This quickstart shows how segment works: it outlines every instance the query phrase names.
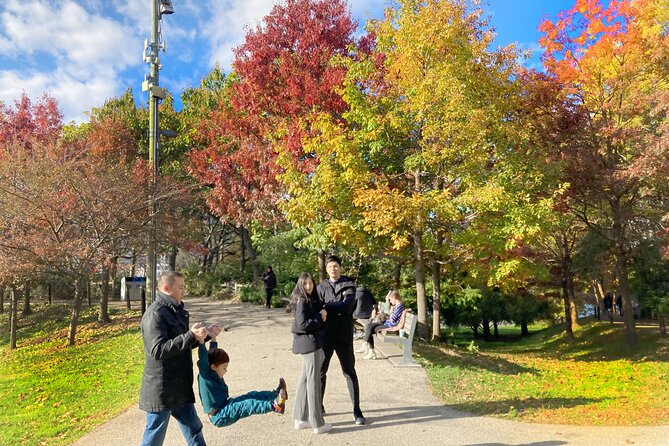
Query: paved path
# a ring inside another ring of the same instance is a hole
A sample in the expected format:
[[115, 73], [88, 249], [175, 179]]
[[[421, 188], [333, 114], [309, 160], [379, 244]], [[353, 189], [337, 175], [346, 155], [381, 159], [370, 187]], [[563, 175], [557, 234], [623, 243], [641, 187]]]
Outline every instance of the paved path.
[[[216, 429], [202, 413], [200, 403], [196, 404], [205, 427], [204, 432], [208, 446], [283, 445], [376, 445], [381, 444], [410, 445], [497, 446], [622, 445], [655, 446], [669, 445], [669, 426], [653, 427], [588, 427], [529, 424], [475, 416], [455, 411], [443, 406], [432, 396], [426, 374], [421, 368], [406, 369], [393, 367], [387, 360], [365, 361], [358, 354], [357, 368], [361, 389], [362, 409], [368, 421], [366, 426], [354, 426], [350, 402], [336, 356], [331, 364], [325, 401], [326, 420], [336, 427], [330, 434], [316, 435], [307, 430], [294, 431], [291, 417], [293, 399], [288, 400], [286, 415], [268, 414], [248, 417], [229, 427]], [[229, 329], [218, 339], [230, 355], [231, 361], [226, 379], [233, 396], [252, 390], [273, 389], [281, 375], [288, 383], [289, 395], [293, 396], [301, 365], [301, 358], [291, 353], [290, 316], [281, 309], [268, 310], [263, 307], [186, 298], [193, 321], [218, 322]], [[139, 445], [144, 427], [145, 413], [134, 407], [118, 417], [99, 427], [77, 442], [75, 446]], [[175, 422], [170, 422], [165, 446], [183, 445], [184, 441]], [[381, 381], [405, 391], [401, 397], [388, 394], [377, 384]]]

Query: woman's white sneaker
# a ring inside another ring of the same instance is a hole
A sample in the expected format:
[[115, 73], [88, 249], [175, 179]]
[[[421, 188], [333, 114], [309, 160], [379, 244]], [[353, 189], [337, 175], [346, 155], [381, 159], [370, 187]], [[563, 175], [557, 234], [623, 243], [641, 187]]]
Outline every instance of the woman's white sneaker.
[[312, 428], [311, 424], [307, 421], [295, 420], [294, 423], [294, 428], [297, 430], [308, 429]]
[[313, 429], [313, 433], [316, 434], [320, 434], [329, 432], [333, 430], [333, 426], [330, 424], [326, 423], [319, 427]]

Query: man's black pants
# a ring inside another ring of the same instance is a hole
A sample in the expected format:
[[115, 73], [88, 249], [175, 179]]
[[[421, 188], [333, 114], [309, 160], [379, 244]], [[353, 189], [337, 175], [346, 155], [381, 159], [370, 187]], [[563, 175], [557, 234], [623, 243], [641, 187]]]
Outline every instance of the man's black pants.
[[353, 413], [355, 418], [362, 416], [360, 405], [359, 389], [358, 378], [355, 369], [355, 358], [353, 350], [353, 343], [335, 344], [324, 341], [323, 349], [324, 353], [324, 358], [321, 370], [321, 386], [322, 402], [325, 393], [326, 385], [326, 377], [332, 356], [336, 352], [338, 358], [341, 366], [342, 372], [347, 382], [348, 391], [353, 405]]
[[271, 308], [271, 298], [273, 293], [273, 289], [269, 288], [266, 288], [265, 291], [266, 296], [265, 297], [266, 301], [266, 305], [264, 305], [268, 308]]

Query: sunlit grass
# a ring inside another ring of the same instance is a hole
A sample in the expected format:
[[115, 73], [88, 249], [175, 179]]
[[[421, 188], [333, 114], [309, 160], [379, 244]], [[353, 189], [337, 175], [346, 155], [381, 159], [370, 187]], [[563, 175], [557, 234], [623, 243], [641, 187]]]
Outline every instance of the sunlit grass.
[[[560, 327], [546, 329], [524, 339], [511, 342], [477, 342], [478, 351], [443, 345], [418, 344], [416, 351], [422, 356], [435, 392], [447, 405], [467, 412], [532, 422], [592, 425], [656, 425], [669, 423], [669, 339], [658, 334], [656, 329], [639, 329], [639, 348], [632, 355], [625, 352], [622, 326], [605, 323], [589, 323], [576, 330], [574, 342], [566, 343]], [[456, 344], [467, 345], [467, 339], [460, 338]]]
[[20, 319], [18, 349], [9, 351], [7, 314], [0, 315], [0, 328], [3, 334], [0, 338], [0, 436], [3, 445], [67, 445], [96, 426], [113, 417], [137, 400], [142, 371], [143, 353], [138, 327], [139, 313], [112, 310], [112, 324], [99, 325], [96, 321], [96, 308], [84, 310], [75, 347], [66, 347], [69, 308], [63, 305], [40, 305], [35, 308], [35, 315]]

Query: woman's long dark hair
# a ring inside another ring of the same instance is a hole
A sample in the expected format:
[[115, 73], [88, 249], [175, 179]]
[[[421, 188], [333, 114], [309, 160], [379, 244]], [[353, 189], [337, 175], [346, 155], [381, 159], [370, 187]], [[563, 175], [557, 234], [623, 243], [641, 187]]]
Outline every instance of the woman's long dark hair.
[[[297, 306], [297, 303], [300, 298], [304, 298], [310, 304], [312, 300], [317, 297], [316, 288], [316, 284], [311, 275], [306, 272], [301, 273], [293, 290], [291, 294], [291, 298], [287, 307], [287, 312], [294, 312]], [[313, 288], [311, 294], [307, 293], [304, 287], [304, 283], [308, 280], [312, 280]]]

